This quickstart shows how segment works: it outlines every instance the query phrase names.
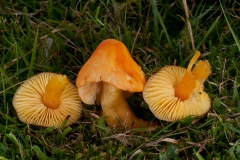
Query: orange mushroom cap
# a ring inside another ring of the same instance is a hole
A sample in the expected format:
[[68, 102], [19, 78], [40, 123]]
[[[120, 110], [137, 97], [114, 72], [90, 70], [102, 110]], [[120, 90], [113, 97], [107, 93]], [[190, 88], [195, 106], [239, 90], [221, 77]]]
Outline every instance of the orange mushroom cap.
[[[123, 43], [117, 40], [112, 39], [108, 39], [101, 42], [96, 49], [89, 60], [86, 62], [77, 75], [76, 84], [78, 88], [79, 94], [83, 102], [89, 104], [94, 104], [96, 99], [96, 94], [101, 92], [101, 81], [106, 82], [115, 87], [122, 90], [132, 92], [140, 92], [143, 90], [146, 80], [143, 72], [138, 64], [133, 60], [126, 47]], [[118, 53], [121, 52], [121, 54]]]
[[[146, 82], [144, 74], [140, 67], [132, 58], [128, 50], [125, 45], [121, 42], [117, 40], [112, 39], [108, 39], [101, 42], [97, 47], [90, 58], [84, 65], [79, 72], [76, 80], [76, 84], [78, 88], [79, 95], [84, 103], [89, 104], [94, 104], [98, 99], [102, 107], [102, 113], [108, 126], [112, 128], [113, 127], [118, 126], [122, 124], [128, 127], [145, 127], [149, 126], [149, 123], [136, 117], [125, 99], [125, 98], [132, 94], [127, 92], [141, 92], [143, 89]], [[151, 123], [150, 125], [152, 126], [155, 124]]]

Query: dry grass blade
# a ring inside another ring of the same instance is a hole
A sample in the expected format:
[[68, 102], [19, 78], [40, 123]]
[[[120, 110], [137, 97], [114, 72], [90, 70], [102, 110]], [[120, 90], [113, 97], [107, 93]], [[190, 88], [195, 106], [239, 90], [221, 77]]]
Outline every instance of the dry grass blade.
[[192, 46], [192, 50], [195, 50], [195, 46], [194, 41], [192, 30], [191, 24], [189, 20], [189, 11], [186, 0], [182, 0], [183, 4], [186, 17], [187, 26], [189, 33]]
[[170, 132], [170, 133], [163, 136], [157, 140], [153, 142], [149, 142], [143, 145], [141, 148], [147, 148], [145, 147], [155, 146], [159, 143], [162, 142], [168, 142], [174, 144], [178, 144], [178, 140], [171, 138], [167, 138], [170, 136], [174, 133], [181, 131], [183, 132], [181, 133], [185, 133], [187, 131], [183, 131], [188, 127], [184, 127], [182, 128], [181, 128], [172, 132]]
[[129, 160], [131, 160], [137, 155], [143, 151], [140, 149], [139, 149], [133, 153], [130, 157]]
[[187, 142], [185, 143], [190, 145], [181, 149], [179, 149], [179, 151], [188, 149], [194, 147], [199, 147], [198, 151], [196, 152], [199, 153], [203, 151], [203, 149], [205, 149], [206, 144], [209, 142], [213, 141], [213, 139], [207, 139], [205, 140], [197, 143], [193, 142]]
[[166, 142], [171, 143], [176, 145], [180, 142], [178, 140], [171, 138], [165, 138], [163, 137], [157, 140], [157, 141], [146, 143], [143, 147], [143, 148], [146, 147], [156, 146], [158, 144], [162, 142]]

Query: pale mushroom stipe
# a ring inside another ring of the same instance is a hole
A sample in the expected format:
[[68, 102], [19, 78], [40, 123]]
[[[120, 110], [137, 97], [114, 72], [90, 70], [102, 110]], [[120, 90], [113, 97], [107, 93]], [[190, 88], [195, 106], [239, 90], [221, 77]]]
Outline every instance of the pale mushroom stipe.
[[211, 101], [208, 95], [204, 90], [204, 82], [211, 72], [211, 66], [207, 60], [200, 60], [194, 65], [200, 55], [200, 51], [196, 51], [195, 55], [191, 59], [187, 69], [177, 66], [167, 66], [160, 69], [160, 71], [150, 77], [147, 82], [144, 89], [143, 94], [144, 99], [152, 112], [158, 119], [172, 122], [173, 121], [180, 120], [184, 118], [189, 116], [198, 117], [205, 115], [209, 110], [211, 106]]
[[108, 39], [101, 42], [93, 53], [89, 59], [83, 66], [80, 70], [77, 76], [76, 83], [78, 90], [79, 95], [83, 102], [87, 104], [95, 104], [98, 97], [100, 97], [100, 103], [102, 107], [103, 115], [108, 126], [110, 127], [119, 126], [119, 121], [123, 124], [128, 127], [147, 127], [149, 122], [137, 118], [126, 101], [123, 91], [136, 92], [142, 92], [143, 89], [146, 82], [144, 74], [140, 67], [132, 58], [128, 50], [125, 45], [121, 42], [117, 40], [113, 39]]
[[80, 116], [82, 111], [82, 105], [81, 100], [77, 94], [78, 94], [76, 86], [69, 81], [65, 75], [47, 72], [43, 72], [32, 77], [23, 82], [14, 95], [13, 100], [13, 105], [20, 120], [25, 123], [40, 126], [46, 127], [55, 126], [59, 128], [65, 119], [69, 117], [65, 126], [69, 126], [73, 123], [75, 123]]

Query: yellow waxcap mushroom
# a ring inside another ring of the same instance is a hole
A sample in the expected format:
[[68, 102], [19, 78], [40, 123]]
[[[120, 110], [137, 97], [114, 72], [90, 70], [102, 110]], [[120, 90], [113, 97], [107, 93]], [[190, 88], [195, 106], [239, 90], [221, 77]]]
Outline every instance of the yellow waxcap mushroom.
[[13, 98], [13, 105], [15, 109], [20, 120], [25, 123], [40, 126], [46, 127], [55, 126], [59, 128], [64, 120], [68, 117], [69, 118], [65, 126], [69, 126], [73, 123], [75, 123], [80, 116], [82, 111], [82, 106], [81, 99], [79, 98], [76, 86], [69, 82], [69, 81], [65, 75], [47, 72], [44, 72], [34, 76], [23, 82], [23, 83], [17, 90]]
[[203, 84], [204, 82], [211, 72], [211, 66], [207, 60], [203, 61], [199, 60], [193, 68], [194, 64], [200, 56], [200, 52], [196, 50], [196, 52], [192, 59], [191, 59], [187, 69], [181, 67], [175, 66], [168, 66], [164, 67], [158, 72], [154, 75], [149, 78], [147, 82], [143, 91], [143, 96], [150, 109], [157, 118], [161, 120], [169, 121], [173, 121], [180, 120], [188, 116], [198, 117], [206, 114], [210, 108], [211, 104], [211, 100], [206, 92], [204, 92], [204, 88]]

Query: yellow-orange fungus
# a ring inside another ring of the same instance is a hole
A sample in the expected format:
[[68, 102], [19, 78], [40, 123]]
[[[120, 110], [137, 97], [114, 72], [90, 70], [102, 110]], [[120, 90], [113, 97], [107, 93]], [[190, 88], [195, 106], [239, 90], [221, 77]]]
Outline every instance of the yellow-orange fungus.
[[[199, 101], [197, 94], [201, 94], [199, 92], [201, 84], [202, 84], [209, 75], [211, 71], [211, 67], [208, 61], [207, 60], [203, 61], [201, 60], [196, 63], [194, 67], [193, 66], [194, 64], [196, 62], [200, 55], [200, 51], [196, 51], [195, 55], [191, 59], [187, 69], [180, 83], [175, 90], [175, 96], [179, 98], [183, 101], [187, 99], [194, 89], [195, 89], [196, 93], [194, 93], [194, 94]], [[193, 69], [191, 68], [193, 67]]]
[[55, 109], [59, 107], [60, 102], [60, 98], [65, 87], [69, 84], [69, 80], [67, 79], [66, 75], [57, 75], [53, 77], [49, 80], [49, 81], [45, 89], [44, 98], [43, 96], [43, 101], [44, 105], [48, 107], [48, 108]]
[[196, 51], [194, 55], [190, 61], [188, 65], [187, 70], [189, 72], [191, 72], [191, 70], [194, 64], [200, 56], [200, 52], [198, 51]]
[[203, 60], [199, 60], [195, 66], [192, 71], [193, 76], [197, 79], [202, 80], [202, 82], [201, 80], [202, 84], [209, 75], [211, 71], [211, 67], [208, 61], [207, 60], [201, 61]]
[[195, 87], [195, 81], [194, 77], [193, 77], [191, 72], [186, 71], [180, 83], [175, 90], [175, 96], [181, 99], [182, 100], [186, 100], [189, 96], [189, 95]]

